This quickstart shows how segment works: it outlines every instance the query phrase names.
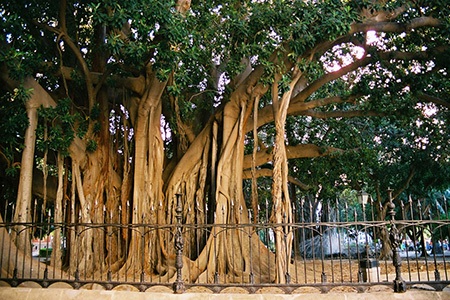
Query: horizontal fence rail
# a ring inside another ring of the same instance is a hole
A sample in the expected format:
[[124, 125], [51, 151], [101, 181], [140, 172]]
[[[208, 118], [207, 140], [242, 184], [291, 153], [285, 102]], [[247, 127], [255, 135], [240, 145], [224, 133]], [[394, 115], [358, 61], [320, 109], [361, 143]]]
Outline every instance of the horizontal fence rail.
[[[354, 208], [337, 203], [316, 206], [303, 202], [294, 207], [294, 223], [268, 223], [269, 209], [261, 210], [257, 221], [252, 216], [252, 210], [240, 211], [235, 215], [246, 214], [248, 222], [242, 223], [237, 219], [234, 224], [220, 224], [212, 223], [184, 224], [187, 214], [196, 212], [184, 206], [178, 200], [173, 224], [159, 225], [142, 223], [132, 224], [120, 221], [126, 218], [114, 218], [105, 211], [100, 222], [78, 222], [82, 218], [72, 218], [72, 222], [55, 222], [54, 214], [71, 215], [67, 212], [50, 209], [40, 213], [33, 209], [34, 222], [26, 223], [8, 221], [8, 216], [13, 214], [7, 208], [3, 214], [4, 221], [0, 223], [1, 255], [0, 265], [1, 273], [0, 280], [14, 287], [30, 282], [46, 287], [58, 283], [64, 283], [74, 288], [88, 288], [98, 284], [108, 290], [122, 287], [144, 291], [154, 287], [167, 287], [177, 294], [192, 289], [200, 291], [204, 289], [218, 293], [230, 288], [243, 289], [252, 293], [276, 289], [284, 293], [308, 292], [312, 289], [327, 292], [334, 289], [348, 288], [355, 291], [362, 292], [376, 287], [392, 289], [398, 293], [415, 286], [441, 290], [450, 284], [450, 247], [448, 242], [450, 223], [446, 206], [435, 212], [412, 205], [402, 205], [396, 208], [393, 204], [387, 206], [386, 218], [376, 221], [373, 203]], [[287, 252], [284, 272], [277, 272], [277, 243], [290, 244]], [[277, 232], [282, 232], [282, 240], [276, 240]], [[219, 263], [221, 255], [226, 257], [225, 264]]]

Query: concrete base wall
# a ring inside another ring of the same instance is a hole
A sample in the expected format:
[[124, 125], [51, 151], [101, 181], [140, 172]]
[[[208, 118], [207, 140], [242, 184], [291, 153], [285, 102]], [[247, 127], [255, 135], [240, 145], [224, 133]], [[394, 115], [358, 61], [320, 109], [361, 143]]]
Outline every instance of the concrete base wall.
[[409, 290], [406, 293], [398, 294], [391, 292], [353, 293], [346, 293], [332, 292], [325, 294], [316, 294], [312, 293], [287, 295], [279, 294], [219, 294], [197, 293], [187, 293], [178, 295], [167, 293], [124, 291], [84, 290], [53, 288], [44, 289], [42, 288], [19, 288], [0, 287], [0, 299], [3, 300], [124, 300], [149, 300], [153, 299], [162, 300], [232, 300], [230, 299], [242, 300], [246, 299], [253, 300], [281, 300], [285, 299], [294, 300], [450, 300], [450, 291], [437, 292], [433, 291]]

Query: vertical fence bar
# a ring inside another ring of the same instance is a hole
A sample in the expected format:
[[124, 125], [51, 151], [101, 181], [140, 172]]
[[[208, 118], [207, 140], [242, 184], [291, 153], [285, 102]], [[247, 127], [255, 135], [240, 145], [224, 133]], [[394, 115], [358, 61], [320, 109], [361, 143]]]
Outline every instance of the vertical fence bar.
[[[229, 253], [226, 251], [231, 251], [231, 257], [232, 261], [230, 262], [233, 267], [231, 268], [236, 269], [235, 253], [234, 240], [234, 232], [238, 231], [238, 229], [235, 222], [233, 222], [234, 228], [235, 229], [231, 229], [232, 232], [230, 236], [228, 226], [227, 227], [224, 223], [225, 229], [225, 238], [222, 238], [222, 242], [223, 240], [225, 244], [225, 253]], [[232, 198], [231, 201], [230, 215], [233, 216], [232, 220], [234, 220], [235, 216], [234, 205], [234, 201]], [[227, 222], [226, 214], [224, 209], [222, 211], [222, 218], [223, 222]], [[236, 273], [233, 269], [232, 274], [232, 282], [236, 282]], [[228, 248], [228, 237], [230, 237], [230, 245]], [[228, 274], [226, 272], [224, 278], [226, 280]], [[221, 207], [224, 208], [223, 206]]]
[[[107, 265], [107, 280], [109, 284], [112, 280], [112, 273], [111, 269], [113, 249], [112, 243], [112, 239], [114, 230], [113, 223], [113, 211], [114, 210], [110, 209], [109, 214], [109, 224], [106, 225], [107, 241], [108, 245], [107, 247], [108, 251], [107, 256], [108, 254], [107, 260], [108, 258]], [[107, 213], [105, 205], [104, 212], [105, 212], [104, 217], [104, 221], [106, 224], [106, 219]], [[116, 250], [117, 252], [117, 247]]]
[[[380, 254], [381, 250], [379, 246], [379, 243], [377, 235], [378, 233], [378, 226], [373, 226], [375, 227], [372, 227], [373, 238], [372, 243], [373, 243], [375, 259], [377, 260], [378, 269], [376, 273], [377, 276], [376, 281], [379, 282], [381, 281], [381, 273]], [[371, 195], [369, 195], [368, 204], [369, 202], [371, 222], [376, 222], [375, 217], [375, 206], [374, 201]]]
[[269, 251], [267, 251], [268, 271], [268, 277], [270, 280], [271, 276], [271, 262], [270, 257], [271, 245], [270, 232], [273, 232], [270, 230], [272, 229], [267, 226], [269, 218], [269, 204], [267, 199], [266, 198], [265, 205], [265, 218], [264, 223], [265, 233], [265, 237]]
[[401, 293], [406, 292], [407, 286], [406, 288], [406, 283], [403, 279], [401, 275], [401, 263], [402, 265], [399, 249], [401, 241], [401, 235], [395, 223], [395, 206], [393, 202], [392, 195], [392, 190], [389, 188], [388, 193], [389, 201], [388, 212], [391, 217], [390, 224], [391, 222], [390, 237], [389, 235], [393, 256], [393, 263], [395, 270], [396, 276], [394, 280], [394, 292]]
[[[447, 239], [445, 240], [446, 244], [446, 248], [447, 249], [443, 248], [443, 260], [444, 274], [445, 280], [449, 281], [449, 277], [447, 271], [447, 265], [448, 263], [446, 259], [445, 250], [450, 251], [450, 243], [448, 239], [450, 236], [447, 236]], [[444, 215], [447, 219], [447, 216], [450, 216], [449, 214], [447, 202], [445, 195], [443, 196], [444, 208]]]
[[[33, 208], [32, 221], [33, 223], [31, 225], [32, 228], [31, 233], [31, 250], [30, 257], [31, 261], [30, 270], [30, 278], [31, 276], [34, 263], [33, 258], [34, 242], [33, 244], [34, 237], [37, 231], [37, 200], [35, 199]], [[37, 267], [39, 266], [39, 262], [37, 261], [36, 260]]]
[[362, 268], [359, 262], [361, 261], [361, 253], [359, 247], [360, 246], [359, 241], [360, 234], [359, 230], [358, 221], [358, 213], [356, 209], [354, 209], [354, 222], [356, 222], [356, 228], [355, 232], [356, 238], [356, 255], [358, 263], [358, 282], [363, 282], [363, 275]]
[[[336, 229], [338, 241], [339, 252], [339, 256], [340, 276], [340, 282], [344, 282], [343, 265], [342, 255], [343, 249], [342, 250], [341, 231], [341, 227], [339, 226]], [[336, 204], [335, 209], [336, 221], [339, 225], [341, 223], [341, 221], [339, 213], [339, 197], [336, 197]]]
[[[24, 234], [23, 233], [24, 247], [24, 259], [22, 259], [21, 276], [23, 278], [25, 278], [25, 256], [27, 256], [28, 244], [29, 246], [30, 242], [28, 239], [30, 238], [30, 232], [29, 225], [25, 223], [24, 226], [25, 229], [23, 230]], [[30, 208], [28, 205], [26, 208], [26, 218], [27, 220], [30, 216]]]
[[306, 254], [306, 243], [305, 245], [306, 238], [306, 234], [305, 229], [306, 225], [304, 209], [305, 201], [304, 197], [303, 196], [300, 203], [301, 205], [301, 222], [302, 240], [303, 242], [301, 246], [302, 249], [299, 251], [302, 251], [303, 260], [303, 264], [304, 280], [305, 278], [304, 283], [306, 284], [308, 280], [307, 273]]
[[[5, 232], [7, 232], [7, 225], [6, 227], [7, 219], [7, 211], [8, 203], [6, 200], [5, 205], [5, 209], [3, 222], [0, 226], [2, 236], [1, 241], [2, 239], [2, 244], [0, 250], [0, 270], [3, 270], [4, 266], [3, 265], [3, 261], [6, 256], [5, 251]], [[5, 262], [7, 262], [9, 259], [9, 255], [7, 259]]]
[[[407, 267], [408, 271], [408, 276], [410, 282], [412, 277], [411, 274], [411, 268], [410, 261], [409, 250], [408, 235], [406, 231], [405, 233], [405, 237], [404, 248], [406, 256]], [[402, 220], [407, 220], [405, 204], [401, 200], [401, 210]]]
[[323, 234], [324, 236], [323, 227], [326, 225], [322, 224], [322, 220], [319, 219], [318, 221], [320, 222], [319, 229], [320, 252], [321, 260], [321, 283], [326, 283], [327, 281], [327, 276], [325, 272], [325, 264], [324, 249]]
[[[261, 238], [261, 236], [264, 236], [264, 229], [261, 225], [261, 219], [260, 212], [261, 212], [260, 205], [258, 204], [256, 213], [254, 211], [255, 217], [255, 223], [257, 227], [257, 232], [258, 238]], [[259, 280], [261, 283], [262, 273], [261, 271], [262, 269], [261, 247], [258, 247], [258, 255], [259, 273]], [[258, 216], [257, 218], [256, 216], [257, 214]], [[262, 233], [261, 235], [259, 234]], [[264, 243], [264, 238], [263, 241]]]
[[[421, 225], [421, 230], [420, 232], [421, 236], [422, 254], [421, 254], [424, 258], [426, 270], [427, 281], [430, 281], [428, 263], [428, 256], [426, 244], [424, 230], [425, 232], [425, 226], [423, 225]], [[418, 200], [418, 211], [420, 223], [422, 224], [423, 218], [423, 212], [421, 202], [422, 201]]]
[[[209, 210], [207, 201], [205, 199], [205, 205], [204, 209], [205, 211], [204, 220], [204, 224], [205, 226], [200, 227], [203, 232], [204, 238], [204, 244], [207, 249], [205, 250], [210, 252], [212, 247], [209, 242], [208, 244], [208, 239], [209, 239], [212, 233], [212, 228], [207, 226], [208, 224], [209, 214]], [[206, 278], [209, 278], [209, 273], [207, 269], [206, 272]], [[200, 255], [200, 247], [198, 250]], [[210, 247], [209, 249], [207, 248], [208, 246]], [[198, 260], [197, 260], [198, 262], [200, 261]]]
[[[328, 236], [328, 244], [326, 256], [329, 257], [330, 261], [331, 281], [331, 282], [335, 282], [334, 258], [334, 250], [336, 250], [337, 249], [333, 249], [333, 237], [334, 225], [328, 224], [327, 225], [325, 231]], [[327, 219], [325, 220], [327, 223], [331, 221], [331, 219], [330, 200], [326, 203]]]
[[141, 246], [140, 244], [141, 250], [141, 255], [140, 260], [141, 258], [140, 265], [140, 277], [141, 289], [143, 290], [146, 288], [142, 285], [145, 281], [145, 234], [145, 229], [146, 231], [145, 224], [145, 216], [143, 212], [141, 215], [141, 231], [140, 229], [141, 237]]
[[[298, 247], [299, 240], [298, 235], [299, 234], [297, 226], [293, 226], [292, 229], [293, 234], [292, 240], [293, 238], [293, 250], [291, 262], [293, 262], [294, 266], [295, 280], [296, 283], [298, 283], [298, 261], [297, 257], [299, 252]], [[293, 224], [297, 224], [298, 223], [297, 210], [296, 205], [297, 201], [294, 197], [295, 200], [292, 204], [292, 208]], [[295, 187], [294, 189], [294, 195], [295, 197]]]
[[74, 281], [75, 281], [74, 285], [77, 290], [80, 286], [80, 274], [79, 267], [80, 253], [80, 249], [81, 245], [79, 245], [80, 234], [81, 228], [80, 224], [81, 216], [81, 211], [80, 209], [78, 216], [78, 220], [74, 220], [75, 224], [74, 230], [75, 238], [75, 259], [76, 268], [74, 276]]
[[[245, 226], [242, 226], [241, 228], [242, 222], [242, 220], [243, 208], [241, 204], [239, 207], [239, 225], [237, 228], [239, 229], [238, 234], [239, 237], [242, 244], [244, 243], [243, 232], [245, 230]], [[241, 260], [241, 269], [244, 270], [245, 268], [245, 264], [244, 260]], [[244, 280], [244, 276], [245, 272], [242, 272], [241, 277], [241, 281], [243, 284]], [[243, 254], [241, 251], [241, 255], [243, 256]]]
[[249, 224], [251, 224], [247, 229], [249, 246], [250, 254], [250, 263], [249, 278], [249, 282], [250, 284], [254, 284], [253, 264], [253, 260], [252, 241], [252, 234], [253, 232], [257, 234], [257, 228], [255, 228], [252, 222], [252, 214], [250, 209], [248, 209], [249, 220]]
[[[317, 284], [316, 269], [316, 258], [315, 243], [315, 239], [316, 235], [314, 227], [310, 227], [309, 230], [310, 234], [308, 234], [308, 237], [311, 238], [312, 243], [311, 244], [311, 257], [313, 265], [313, 282]], [[313, 205], [310, 198], [309, 199], [309, 222], [312, 224], [316, 223], [317, 220], [314, 217], [313, 209]]]
[[292, 254], [292, 252], [290, 256], [289, 253], [291, 250], [288, 246], [288, 234], [291, 233], [292, 227], [289, 226], [286, 213], [284, 213], [283, 216], [283, 220], [284, 226], [283, 231], [284, 237], [283, 235], [286, 251], [285, 255], [286, 265], [285, 276], [286, 284], [290, 284], [291, 282], [291, 276], [289, 270], [290, 259], [289, 258]]
[[176, 265], [175, 265], [177, 273], [177, 277], [175, 283], [174, 281], [173, 287], [174, 293], [179, 294], [184, 293], [185, 289], [184, 283], [182, 277], [182, 271], [183, 263], [182, 259], [184, 243], [182, 233], [182, 212], [183, 212], [181, 200], [181, 194], [176, 194], [177, 205], [176, 208], [176, 217], [177, 221], [176, 228], [175, 239], [176, 261]]
[[[89, 218], [91, 220], [93, 219], [86, 217], [90, 215], [90, 204], [88, 204], [86, 208], [86, 211], [84, 216], [82, 216], [81, 220], [83, 224], [82, 227], [83, 228], [82, 243], [84, 245], [83, 250], [83, 265], [84, 263], [83, 272], [83, 280], [86, 281], [88, 280], [88, 274], [89, 276], [88, 267], [88, 258], [86, 254], [88, 253], [88, 250], [91, 245], [88, 245], [87, 241], [89, 237], [89, 235], [92, 229], [90, 228], [92, 227], [90, 223], [88, 223]], [[83, 209], [81, 206], [79, 210]]]
[[[436, 256], [438, 249], [439, 246], [438, 241], [436, 238], [432, 238], [435, 236], [433, 228], [433, 224], [432, 222], [433, 220], [432, 215], [431, 208], [428, 208], [428, 217], [430, 221], [430, 229], [431, 239], [433, 244], [432, 249], [433, 259], [435, 271], [434, 269], [434, 280], [436, 281], [440, 281], [440, 274], [437, 265], [437, 260]], [[438, 210], [437, 210], [438, 212], [440, 211]], [[439, 220], [439, 215], [438, 218]]]
[[[214, 213], [214, 222], [215, 226], [213, 226], [214, 234], [213, 233], [214, 245], [214, 257], [217, 257], [218, 250], [217, 249], [217, 226], [216, 221], [217, 223], [217, 216], [215, 211]], [[214, 268], [215, 266], [214, 275], [214, 283], [217, 284], [219, 283], [219, 274], [218, 263], [216, 259], [215, 261]]]
[[419, 243], [417, 235], [416, 228], [417, 225], [414, 224], [414, 218], [413, 201], [411, 196], [410, 195], [408, 200], [409, 204], [410, 214], [410, 219], [413, 223], [412, 229], [413, 235], [413, 245], [415, 260], [416, 270], [418, 281], [420, 281], [420, 271], [418, 257], [419, 257], [418, 248]]
[[[12, 286], [15, 287], [18, 285], [18, 279], [17, 275], [18, 273], [17, 266], [18, 260], [17, 262], [18, 254], [17, 256], [18, 251], [18, 247], [16, 247], [15, 259], [13, 273], [13, 280], [11, 283]], [[14, 208], [15, 208], [13, 204], [13, 209], [11, 217], [11, 221], [12, 220], [14, 219], [15, 212]], [[17, 227], [16, 225], [12, 230], [15, 232], [16, 236], [16, 238], [19, 238], [18, 235], [17, 231], [16, 233]], [[10, 250], [11, 253], [11, 244], [9, 248]], [[8, 272], [10, 271], [8, 266]]]
[[51, 209], [49, 208], [47, 215], [47, 230], [46, 245], [46, 249], [45, 254], [46, 252], [45, 259], [46, 259], [45, 264], [44, 276], [43, 277], [44, 283], [44, 287], [47, 287], [48, 283], [48, 266], [50, 258], [49, 255], [50, 235]]

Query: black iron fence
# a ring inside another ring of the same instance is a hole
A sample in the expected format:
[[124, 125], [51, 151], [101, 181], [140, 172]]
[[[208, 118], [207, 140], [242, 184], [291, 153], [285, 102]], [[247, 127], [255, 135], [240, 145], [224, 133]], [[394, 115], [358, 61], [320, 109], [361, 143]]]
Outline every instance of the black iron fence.
[[[293, 222], [278, 224], [268, 223], [270, 210], [268, 206], [258, 212], [258, 218], [252, 217], [254, 211], [231, 207], [229, 213], [243, 216], [244, 223], [237, 218], [235, 224], [217, 224], [214, 217], [211, 223], [184, 224], [188, 214], [196, 214], [195, 208], [183, 207], [180, 200], [174, 210], [176, 223], [166, 225], [130, 224], [121, 217], [122, 209], [117, 209], [118, 219], [105, 209], [100, 222], [83, 223], [72, 213], [50, 209], [38, 212], [35, 205], [31, 214], [34, 221], [29, 223], [12, 222], [13, 209], [10, 205], [5, 209], [0, 227], [0, 267], [1, 271], [0, 280], [14, 287], [32, 283], [43, 287], [63, 283], [74, 288], [87, 288], [98, 285], [105, 289], [133, 289], [144, 291], [154, 287], [165, 287], [177, 293], [189, 290], [221, 292], [226, 289], [243, 289], [252, 293], [265, 291], [291, 293], [314, 291], [326, 292], [344, 288], [359, 292], [377, 288], [385, 288], [400, 292], [415, 286], [441, 290], [450, 284], [450, 248], [449, 241], [450, 222], [447, 199], [440, 201], [410, 200], [405, 202], [380, 204], [372, 201], [350, 205], [335, 200], [326, 203], [303, 200], [293, 205]], [[290, 241], [285, 264], [281, 273], [276, 256], [277, 244], [276, 232], [282, 228], [284, 242]], [[71, 222], [55, 222], [55, 213], [70, 218]]]

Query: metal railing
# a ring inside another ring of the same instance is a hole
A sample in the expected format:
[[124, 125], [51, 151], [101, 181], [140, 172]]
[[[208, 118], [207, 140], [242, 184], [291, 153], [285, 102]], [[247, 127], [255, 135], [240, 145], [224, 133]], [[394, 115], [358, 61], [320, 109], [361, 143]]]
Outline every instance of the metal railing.
[[[260, 211], [258, 221], [252, 220], [251, 211], [244, 212], [241, 207], [236, 215], [248, 213], [250, 222], [229, 224], [183, 224], [187, 214], [193, 212], [188, 208], [183, 208], [180, 200], [174, 210], [176, 223], [165, 225], [134, 224], [112, 222], [113, 218], [104, 213], [103, 222], [54, 222], [54, 210], [45, 211], [31, 223], [15, 223], [7, 220], [12, 211], [5, 210], [0, 228], [1, 247], [0, 252], [0, 280], [14, 287], [31, 282], [47, 287], [57, 282], [63, 282], [77, 289], [97, 284], [109, 290], [124, 286], [141, 291], [145, 291], [155, 286], [164, 286], [176, 293], [181, 293], [189, 289], [206, 289], [218, 293], [230, 288], [238, 288], [253, 293], [275, 288], [284, 293], [296, 293], [313, 289], [324, 292], [345, 287], [361, 293], [378, 285], [399, 292], [418, 285], [441, 290], [450, 284], [450, 247], [448, 243], [450, 223], [446, 200], [443, 205], [423, 204], [411, 201], [395, 206], [391, 201], [384, 206], [372, 202], [361, 206], [351, 206], [337, 202], [319, 205], [304, 200], [293, 206], [294, 223], [275, 224], [267, 222], [270, 210], [268, 206]], [[291, 254], [287, 256], [288, 262], [283, 273], [277, 272], [275, 254], [277, 241], [274, 236], [278, 228], [289, 228], [289, 234], [284, 236], [292, 241]], [[21, 239], [25, 239], [26, 251], [22, 252], [14, 244], [20, 244]], [[164, 255], [154, 253], [163, 251], [154, 245], [162, 245], [167, 248]], [[226, 257], [224, 265], [219, 262], [221, 255]], [[135, 261], [129, 257], [140, 252]], [[385, 218], [375, 217], [384, 212]], [[155, 262], [154, 257], [159, 257], [161, 261]], [[279, 276], [285, 276], [280, 284]], [[33, 215], [39, 214], [34, 207]], [[133, 241], [132, 235], [140, 237]]]

